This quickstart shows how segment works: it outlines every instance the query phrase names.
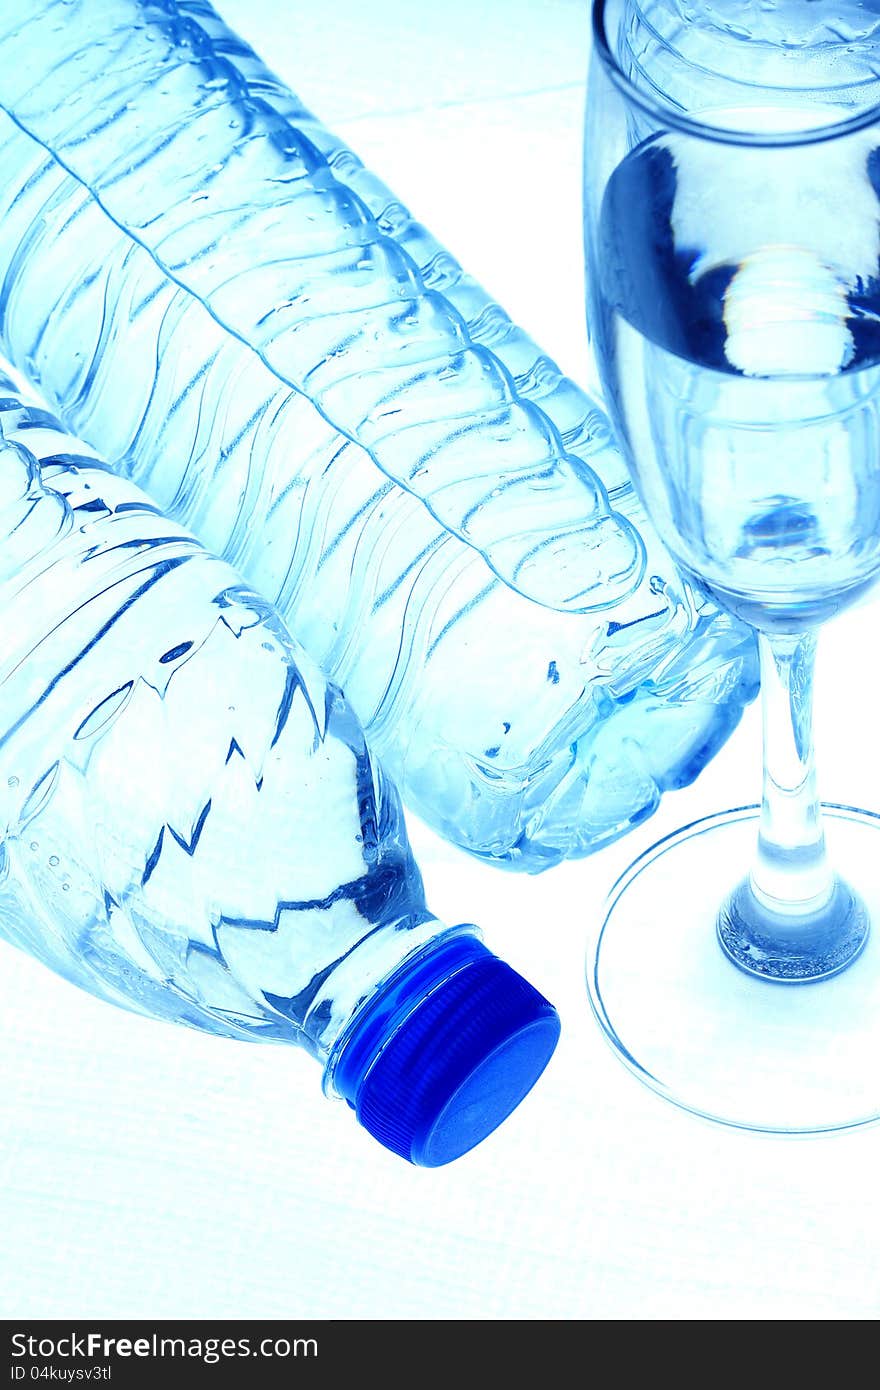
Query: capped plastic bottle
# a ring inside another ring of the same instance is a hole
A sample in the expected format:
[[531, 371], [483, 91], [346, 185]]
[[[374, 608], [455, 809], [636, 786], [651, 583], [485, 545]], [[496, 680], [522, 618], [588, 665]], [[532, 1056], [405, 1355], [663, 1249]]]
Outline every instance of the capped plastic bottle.
[[557, 1014], [536, 990], [484, 947], [473, 926], [446, 927], [429, 913], [394, 789], [374, 763], [352, 709], [293, 642], [277, 613], [132, 485], [82, 451], [44, 412], [22, 404], [0, 379], [0, 604], [4, 637], [0, 659], [0, 790], [4, 806], [0, 852], [0, 934], [84, 989], [131, 1010], [233, 1038], [301, 1044], [323, 1064], [326, 1093], [347, 1099], [363, 1125], [386, 1146], [414, 1163], [435, 1167], [467, 1151], [506, 1117], [540, 1075], [559, 1037]]
[[752, 636], [690, 592], [643, 520], [603, 413], [521, 332], [203, 4], [34, 0], [26, 21], [1, 18], [0, 320], [5, 349], [65, 420], [292, 618], [298, 639], [348, 697], [408, 803], [447, 838], [493, 861], [533, 871], [602, 846], [651, 814], [664, 790], [689, 783], [726, 738], [757, 687]]

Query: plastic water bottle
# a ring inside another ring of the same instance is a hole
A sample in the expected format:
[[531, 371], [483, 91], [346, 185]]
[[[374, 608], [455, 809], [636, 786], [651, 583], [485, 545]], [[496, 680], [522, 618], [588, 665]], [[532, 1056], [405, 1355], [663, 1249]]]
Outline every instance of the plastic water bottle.
[[207, 5], [35, 1], [26, 22], [2, 23], [0, 201], [0, 325], [8, 354], [73, 426], [293, 619], [298, 639], [345, 692], [411, 806], [443, 834], [476, 853], [530, 871], [588, 852], [645, 819], [666, 789], [688, 783], [727, 736], [756, 688], [752, 639], [730, 619], [694, 599], [643, 522], [603, 415], [391, 200], [375, 219], [384, 192], [228, 31]]
[[[772, 5], [757, 0], [624, 0], [624, 14], [618, 37], [618, 58], [625, 71], [690, 112], [727, 110], [741, 105], [746, 88], [753, 106], [796, 108], [804, 90], [827, 93], [827, 107], [843, 117], [847, 107], [857, 109], [863, 100], [863, 83], [870, 79], [876, 59], [878, 39], [877, 6], [858, 0], [839, 0], [833, 5], [804, 4], [802, 0], [773, 0]], [[797, 65], [796, 83], [791, 70]]]
[[556, 1012], [532, 987], [482, 945], [471, 926], [447, 928], [428, 912], [395, 792], [372, 760], [353, 712], [292, 641], [277, 614], [225, 564], [158, 512], [134, 486], [80, 451], [44, 413], [22, 405], [0, 379], [0, 613], [0, 789], [4, 803], [0, 855], [0, 934], [72, 981], [117, 1005], [226, 1036], [302, 1045], [323, 1064], [326, 1092], [349, 1100], [361, 1122], [387, 1147], [416, 1163], [435, 1167], [472, 1147], [515, 1107], [546, 1065], [559, 1033]]

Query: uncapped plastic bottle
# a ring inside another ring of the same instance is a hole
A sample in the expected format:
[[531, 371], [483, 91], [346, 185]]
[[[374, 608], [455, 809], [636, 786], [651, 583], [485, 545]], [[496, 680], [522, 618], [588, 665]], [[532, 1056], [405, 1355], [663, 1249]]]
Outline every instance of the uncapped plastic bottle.
[[324, 1066], [326, 1091], [349, 1100], [362, 1123], [385, 1145], [413, 1162], [436, 1167], [474, 1146], [512, 1110], [543, 1070], [559, 1035], [556, 1012], [530, 985], [484, 947], [471, 926], [448, 928], [430, 914], [408, 844], [397, 795], [371, 757], [353, 711], [293, 642], [278, 615], [228, 567], [165, 517], [130, 483], [88, 456], [44, 412], [22, 404], [0, 378], [0, 786], [3, 814], [0, 854], [0, 933], [73, 982], [123, 1007], [225, 1036], [304, 1045]]
[[69, 423], [289, 616], [304, 647], [342, 688], [411, 806], [447, 837], [480, 855], [529, 871], [593, 850], [650, 815], [664, 790], [690, 782], [732, 730], [756, 687], [753, 641], [734, 621], [693, 597], [644, 523], [602, 412], [500, 310], [204, 4], [34, 0], [26, 16], [0, 4], [2, 143], [0, 150], [0, 325], [7, 352]]

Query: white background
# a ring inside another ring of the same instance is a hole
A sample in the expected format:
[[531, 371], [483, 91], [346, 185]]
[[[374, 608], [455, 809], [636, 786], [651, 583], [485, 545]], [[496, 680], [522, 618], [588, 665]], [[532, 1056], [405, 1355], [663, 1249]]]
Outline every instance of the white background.
[[[360, 1131], [346, 1107], [323, 1099], [318, 1066], [294, 1050], [229, 1043], [125, 1015], [78, 993], [11, 949], [0, 947], [0, 1316], [682, 1319], [871, 1318], [880, 1313], [878, 1261], [880, 1130], [795, 1142], [729, 1132], [687, 1117], [644, 1090], [612, 1059], [591, 1019], [583, 987], [584, 943], [615, 873], [639, 850], [679, 822], [756, 796], [758, 727], [753, 713], [696, 788], [669, 798], [649, 826], [595, 859], [528, 881], [478, 865], [412, 825], [432, 907], [449, 921], [477, 920], [493, 946], [558, 1004], [565, 1031], [557, 1055], [535, 1093], [493, 1138], [447, 1170], [412, 1170]], [[580, 127], [586, 57], [586, 12], [581, 0], [445, 0], [443, 6], [421, 0], [328, 1], [226, 0], [223, 11], [575, 378], [586, 377], [579, 216]], [[862, 608], [827, 635], [818, 704], [824, 794], [880, 807], [873, 653], [878, 613]]]

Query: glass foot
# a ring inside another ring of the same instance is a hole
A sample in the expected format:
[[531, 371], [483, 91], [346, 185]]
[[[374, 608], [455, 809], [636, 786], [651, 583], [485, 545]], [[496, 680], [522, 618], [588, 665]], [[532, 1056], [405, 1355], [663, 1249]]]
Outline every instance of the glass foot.
[[863, 901], [845, 881], [837, 876], [829, 899], [818, 909], [794, 917], [771, 911], [758, 899], [748, 878], [739, 883], [723, 903], [717, 919], [718, 936], [722, 947], [732, 962], [747, 973], [789, 984], [818, 982], [848, 968], [865, 946], [870, 933], [870, 913]]
[[[880, 815], [839, 805], [824, 805], [823, 816], [830, 857], [838, 872], [839, 912], [848, 914], [851, 932], [835, 934], [835, 954], [806, 974], [800, 967], [788, 972], [775, 938], [770, 953], [751, 919], [748, 933], [737, 918], [738, 895], [744, 891], [742, 875], [754, 852], [760, 807], [736, 808], [695, 822], [652, 846], [631, 865], [613, 888], [587, 970], [591, 1004], [607, 1038], [623, 1062], [647, 1085], [678, 1106], [730, 1126], [779, 1133], [809, 1133], [855, 1127], [880, 1117]], [[792, 958], [804, 959], [795, 941]]]

